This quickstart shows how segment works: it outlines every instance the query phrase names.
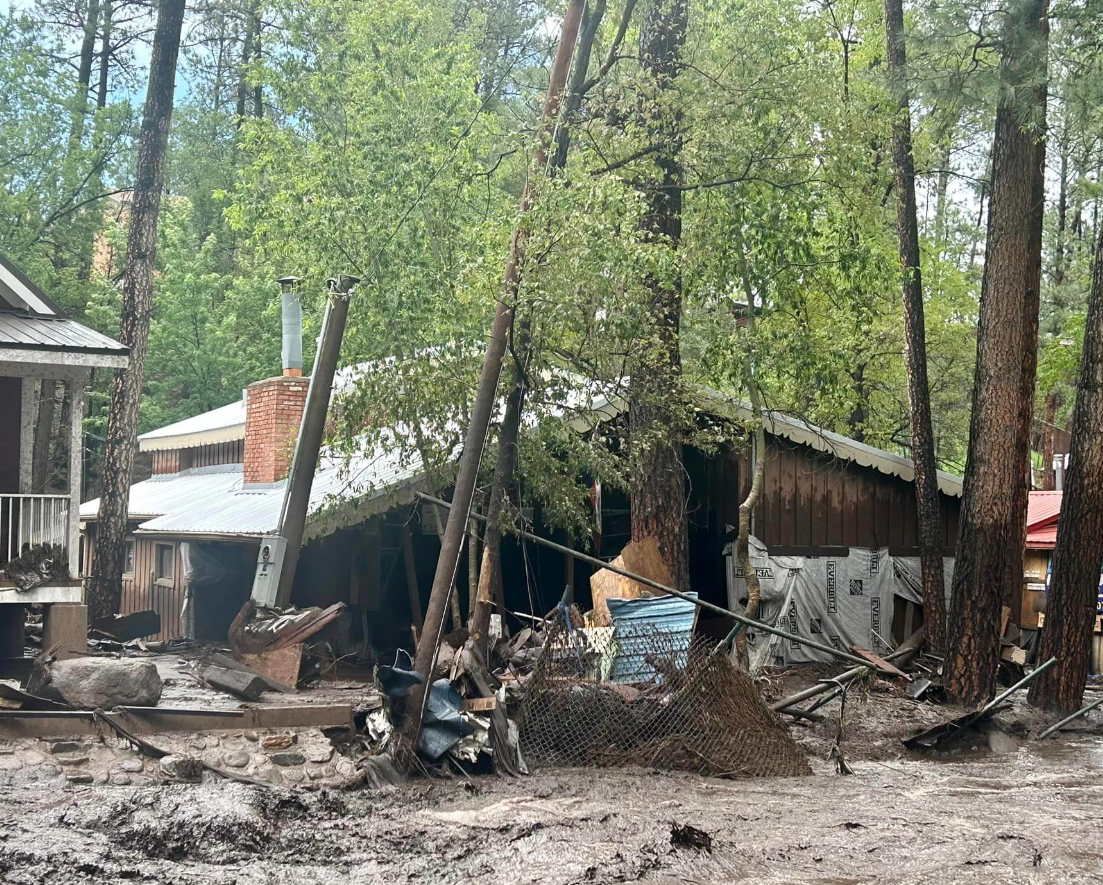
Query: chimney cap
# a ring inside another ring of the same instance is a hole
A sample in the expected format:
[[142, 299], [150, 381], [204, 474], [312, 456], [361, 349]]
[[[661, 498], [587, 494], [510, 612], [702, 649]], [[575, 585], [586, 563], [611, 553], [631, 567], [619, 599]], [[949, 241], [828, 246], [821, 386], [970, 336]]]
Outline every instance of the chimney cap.
[[300, 277], [292, 275], [288, 275], [277, 279], [276, 282], [280, 284], [282, 290], [286, 292], [290, 291], [295, 288], [297, 284], [301, 281]]

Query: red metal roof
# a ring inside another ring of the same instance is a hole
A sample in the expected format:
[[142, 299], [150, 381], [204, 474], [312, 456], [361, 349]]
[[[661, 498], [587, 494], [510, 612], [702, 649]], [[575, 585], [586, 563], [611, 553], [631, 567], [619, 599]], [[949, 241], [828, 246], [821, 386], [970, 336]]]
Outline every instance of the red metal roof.
[[1063, 492], [1057, 491], [1031, 491], [1029, 495], [1027, 522], [1026, 547], [1030, 549], [1050, 549], [1055, 548], [1058, 520]]

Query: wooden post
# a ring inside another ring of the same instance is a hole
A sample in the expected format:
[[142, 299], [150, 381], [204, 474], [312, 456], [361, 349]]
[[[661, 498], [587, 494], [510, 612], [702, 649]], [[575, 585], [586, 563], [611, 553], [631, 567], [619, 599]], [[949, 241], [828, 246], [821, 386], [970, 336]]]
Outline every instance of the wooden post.
[[412, 621], [416, 637], [420, 637], [423, 631], [423, 621], [414, 555], [412, 545], [412, 537], [408, 525], [402, 524], [402, 548]]
[[35, 379], [31, 376], [23, 376], [21, 380], [21, 392], [19, 462], [19, 492], [24, 494], [32, 492], [32, 482], [33, 440], [35, 421]]
[[69, 474], [68, 548], [69, 575], [72, 580], [80, 577], [79, 562], [80, 539], [79, 524], [79, 512], [82, 494], [83, 443], [83, 422], [88, 371], [73, 376], [69, 382], [70, 410], [70, 455]]

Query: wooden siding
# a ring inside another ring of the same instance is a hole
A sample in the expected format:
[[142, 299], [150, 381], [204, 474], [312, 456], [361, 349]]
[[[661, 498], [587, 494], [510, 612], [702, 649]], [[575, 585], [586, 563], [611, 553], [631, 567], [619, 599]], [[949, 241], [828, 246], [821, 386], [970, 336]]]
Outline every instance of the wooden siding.
[[[181, 612], [184, 599], [183, 569], [178, 541], [158, 541], [128, 534], [128, 540], [133, 540], [135, 545], [133, 573], [123, 574], [120, 614], [130, 614], [138, 611], [155, 610], [161, 615], [161, 631], [150, 639], [169, 639], [183, 636], [185, 632]], [[151, 578], [154, 569], [155, 543], [171, 543], [174, 548], [174, 574], [171, 586], [161, 585]], [[96, 564], [96, 540], [95, 523], [91, 523], [84, 532], [85, 554], [84, 575], [90, 575]], [[130, 529], [134, 529], [137, 525], [132, 523]]]
[[153, 474], [168, 474], [191, 468], [196, 468], [238, 463], [242, 463], [244, 459], [244, 440], [234, 440], [229, 442], [177, 449], [164, 450], [153, 452]]
[[[123, 576], [121, 615], [152, 609], [161, 616], [161, 631], [153, 639], [168, 639], [183, 636], [185, 631], [181, 615], [184, 597], [183, 567], [180, 556], [180, 544], [176, 541], [160, 541], [135, 535], [134, 572]], [[171, 584], [166, 585], [154, 578], [156, 544], [169, 544], [173, 547], [174, 571]]]
[[[755, 512], [754, 533], [769, 547], [815, 548], [820, 547], [914, 548], [918, 545], [917, 516], [913, 483], [815, 451], [811, 448], [768, 435], [762, 496]], [[738, 526], [738, 506], [748, 493], [751, 479], [748, 452], [728, 450], [710, 458], [709, 484], [719, 484], [725, 494], [713, 493], [719, 526]], [[956, 544], [961, 499], [940, 493], [942, 509], [943, 548], [951, 552]]]

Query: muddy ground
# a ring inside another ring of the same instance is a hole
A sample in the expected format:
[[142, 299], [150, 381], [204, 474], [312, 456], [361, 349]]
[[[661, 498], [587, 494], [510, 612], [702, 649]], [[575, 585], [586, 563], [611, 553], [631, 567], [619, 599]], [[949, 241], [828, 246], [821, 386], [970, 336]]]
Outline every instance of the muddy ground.
[[[814, 776], [789, 779], [722, 780], [644, 770], [554, 770], [511, 781], [488, 777], [417, 782], [381, 791], [345, 791], [304, 784], [263, 789], [207, 777], [202, 784], [165, 784], [143, 774], [128, 785], [70, 783], [63, 777], [33, 777], [34, 765], [9, 772], [0, 802], [0, 881], [5, 883], [140, 882], [234, 885], [281, 883], [607, 883], [633, 881], [664, 883], [971, 883], [1103, 882], [1103, 738], [1088, 733], [1051, 742], [1002, 745], [999, 755], [984, 747], [944, 761], [904, 757], [895, 734], [913, 731], [911, 718], [939, 719], [939, 707], [903, 708], [895, 697], [872, 694], [864, 704], [852, 700], [853, 734], [846, 746], [856, 774], [839, 777], [821, 754], [829, 722], [793, 731], [812, 752]], [[672, 845], [671, 827], [688, 823], [710, 835], [713, 850]], [[880, 740], [868, 743], [878, 721]], [[302, 734], [304, 745], [320, 736]]]
[[[642, 769], [538, 770], [526, 778], [422, 779], [388, 790], [344, 789], [356, 765], [315, 728], [284, 734], [230, 732], [149, 736], [155, 744], [271, 783], [267, 788], [229, 782], [207, 772], [201, 784], [165, 783], [159, 762], [144, 758], [113, 736], [67, 744], [31, 739], [0, 743], [0, 882], [14, 885], [131, 882], [230, 885], [285, 883], [565, 883], [804, 883], [808, 885], [1103, 882], [1103, 714], [1093, 713], [1080, 732], [1040, 743], [1030, 737], [1042, 724], [1021, 701], [957, 752], [937, 759], [908, 756], [900, 739], [954, 715], [954, 709], [906, 698], [903, 686], [875, 680], [848, 694], [842, 746], [855, 774], [838, 776], [827, 755], [838, 733], [839, 701], [824, 707], [825, 722], [790, 724], [790, 733], [809, 753], [814, 775], [789, 779], [724, 780]], [[165, 657], [166, 696], [173, 706], [233, 706], [237, 703], [202, 689]], [[362, 701], [363, 685], [332, 682], [291, 697], [297, 702]], [[768, 676], [762, 683], [767, 698], [783, 696], [824, 675], [804, 668]], [[689, 824], [709, 835], [712, 850], [672, 843], [672, 827]]]

